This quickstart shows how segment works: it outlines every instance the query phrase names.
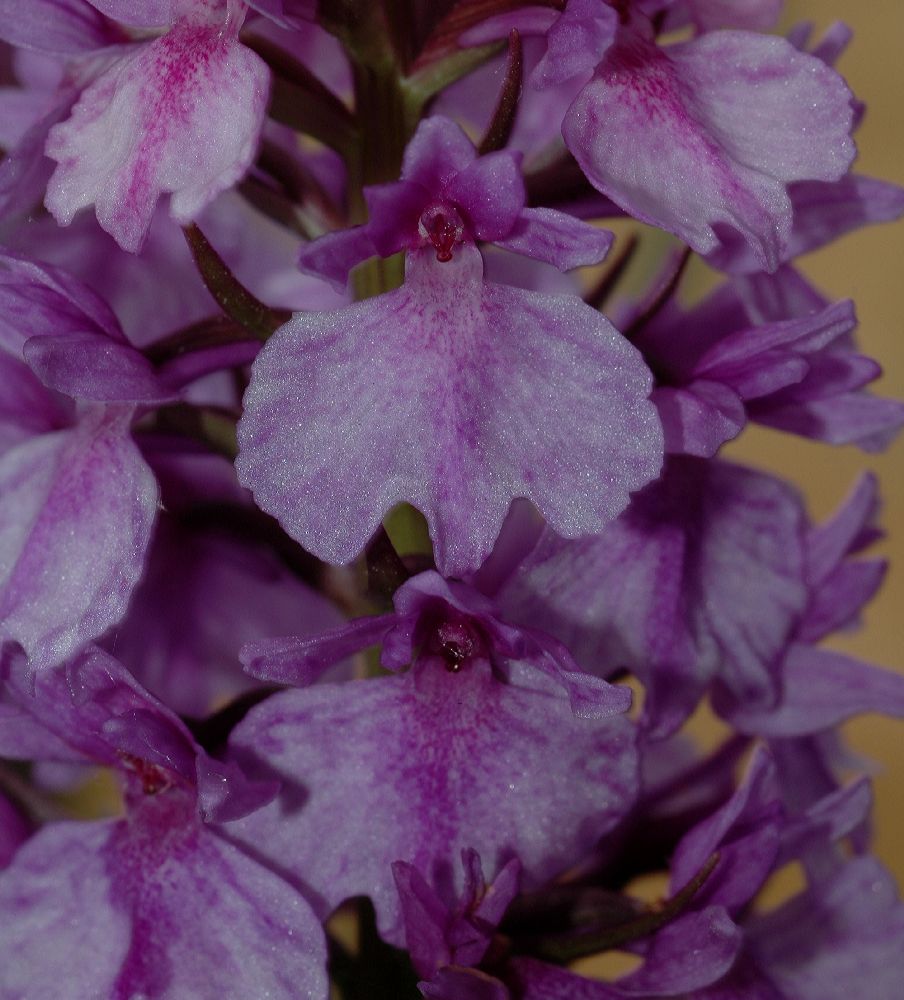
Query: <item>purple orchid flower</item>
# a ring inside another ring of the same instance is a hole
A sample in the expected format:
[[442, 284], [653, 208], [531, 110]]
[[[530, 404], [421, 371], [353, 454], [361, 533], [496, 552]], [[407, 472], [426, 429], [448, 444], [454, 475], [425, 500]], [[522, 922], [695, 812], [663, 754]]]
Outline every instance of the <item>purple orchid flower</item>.
[[[706, 31], [691, 40], [663, 47], [657, 44], [647, 8], [631, 0], [570, 0], [560, 15], [548, 12], [524, 23], [514, 18], [504, 26], [546, 34], [547, 54], [537, 67], [532, 80], [539, 86], [557, 85], [573, 77], [587, 81], [565, 114], [561, 133], [590, 183], [634, 218], [673, 232], [701, 254], [711, 253], [722, 243], [723, 233], [740, 234], [761, 269], [774, 270], [782, 260], [792, 232], [792, 208], [787, 185], [804, 181], [836, 182], [845, 175], [856, 151], [849, 135], [854, 123], [851, 94], [841, 77], [820, 58], [801, 52], [786, 40], [738, 30]], [[776, 4], [734, 4], [695, 2], [686, 5], [691, 18], [704, 30], [717, 26], [760, 27], [773, 19]], [[470, 45], [496, 36], [504, 22], [499, 18], [465, 36]]]
[[636, 784], [633, 725], [611, 715], [626, 710], [631, 694], [580, 671], [562, 647], [547, 635], [505, 624], [486, 599], [461, 583], [450, 583], [431, 571], [409, 580], [395, 595], [395, 613], [359, 620], [316, 639], [276, 639], [247, 646], [242, 658], [253, 675], [283, 682], [308, 683], [332, 663], [374, 643], [382, 643], [381, 665], [396, 672], [411, 663], [411, 669], [398, 676], [317, 686], [276, 695], [250, 711], [229, 742], [245, 765], [279, 776], [285, 788], [275, 803], [229, 826], [229, 835], [265, 853], [315, 892], [323, 917], [347, 897], [371, 895], [382, 933], [393, 942], [401, 939], [403, 919], [392, 877], [392, 864], [398, 860], [417, 867], [448, 905], [463, 888], [460, 872], [450, 870], [446, 859], [471, 846], [496, 873], [514, 856], [522, 862], [525, 886], [535, 886], [579, 858], [629, 810]]
[[88, 761], [114, 768], [123, 781], [126, 817], [90, 822], [49, 822], [23, 845], [0, 876], [0, 946], [5, 957], [0, 977], [0, 997], [58, 995], [61, 982], [72, 996], [175, 997], [266, 993], [287, 1000], [301, 995], [327, 998], [324, 935], [310, 908], [294, 888], [217, 834], [208, 822], [241, 815], [272, 796], [273, 788], [248, 784], [234, 766], [226, 767], [203, 754], [179, 719], [141, 689], [115, 660], [94, 649], [60, 670], [37, 677], [33, 688], [23, 662], [13, 664], [0, 688], [0, 751], [4, 756]]
[[442, 117], [422, 121], [408, 148], [400, 182], [367, 190], [372, 219], [366, 226], [321, 238], [302, 253], [304, 265], [343, 282], [351, 266], [370, 255], [408, 251], [403, 288], [334, 312], [297, 315], [272, 337], [254, 364], [239, 430], [238, 476], [262, 508], [278, 517], [287, 532], [322, 559], [342, 564], [354, 558], [394, 503], [409, 500], [428, 517], [439, 569], [451, 577], [477, 568], [489, 553], [513, 497], [527, 496], [560, 533], [571, 536], [598, 531], [627, 504], [628, 494], [658, 474], [662, 433], [648, 399], [649, 375], [634, 351], [602, 316], [575, 297], [544, 295], [486, 282], [476, 240], [488, 240], [567, 268], [600, 259], [610, 237], [558, 212], [524, 208], [524, 188], [513, 154], [499, 153], [480, 158], [461, 130]]
[[415, 969], [424, 979], [418, 986], [424, 996], [441, 1000], [455, 1000], [462, 996], [483, 997], [485, 992], [487, 1000], [508, 996], [502, 984], [476, 969], [484, 959], [491, 945], [496, 928], [519, 888], [520, 865], [516, 858], [507, 863], [491, 885], [486, 883], [479, 854], [472, 850], [462, 850], [461, 863], [464, 873], [464, 889], [454, 908], [447, 906], [415, 867], [404, 862], [395, 862], [393, 872], [405, 922], [405, 942]]
[[810, 527], [806, 535], [805, 559], [808, 602], [786, 651], [781, 668], [782, 692], [779, 702], [770, 709], [759, 709], [732, 698], [723, 690], [715, 701], [719, 712], [739, 731], [772, 739], [793, 739], [827, 732], [854, 715], [871, 711], [904, 718], [904, 678], [837, 652], [819, 648], [816, 644], [833, 632], [850, 627], [881, 584], [887, 567], [883, 559], [854, 558], [881, 535], [872, 525], [879, 507], [875, 478], [864, 475], [835, 515], [823, 525]]
[[[512, 974], [518, 997], [531, 1000], [622, 1000], [632, 997], [694, 996], [712, 1000], [750, 1000], [751, 996], [780, 1000], [845, 995], [840, 985], [828, 985], [827, 969], [840, 975], [846, 991], [852, 990], [861, 975], [879, 984], [879, 995], [890, 999], [893, 993], [882, 991], [893, 976], [881, 966], [891, 959], [897, 976], [901, 960], [893, 957], [902, 937], [904, 912], [887, 877], [871, 859], [842, 862], [834, 875], [815, 883], [778, 910], [763, 916], [751, 916], [749, 904], [771, 874], [793, 859], [845, 837], [860, 824], [871, 803], [867, 785], [862, 780], [823, 799], [799, 819], [785, 816], [771, 759], [761, 748], [751, 761], [743, 783], [727, 803], [688, 832], [676, 849], [670, 868], [671, 895], [715, 859], [715, 863], [682, 914], [632, 949], [644, 957], [644, 965], [611, 984], [592, 981], [532, 959], [515, 959]], [[890, 918], [888, 927], [864, 950], [866, 936], [858, 918], [873, 906], [842, 896], [842, 887], [864, 883], [868, 873], [875, 883], [875, 909]], [[783, 944], [790, 920], [809, 914], [793, 949]]]
[[[786, 185], [799, 180], [837, 181], [845, 174], [853, 158], [851, 95], [840, 76], [814, 57], [799, 52], [786, 40], [737, 31], [709, 32], [693, 40], [664, 48], [657, 46], [645, 17], [625, 13], [591, 79], [569, 110], [563, 123], [563, 137], [591, 183], [633, 216], [676, 233], [698, 252], [706, 254], [719, 243], [719, 228], [737, 230], [746, 238], [762, 268], [774, 270], [791, 235], [792, 209]], [[755, 113], [763, 127], [750, 128]], [[735, 126], [740, 119], [748, 123], [742, 131]], [[598, 53], [588, 52], [588, 59], [598, 59]]]
[[81, 91], [69, 117], [49, 129], [45, 153], [58, 164], [48, 185], [45, 203], [60, 225], [68, 225], [80, 209], [95, 204], [98, 222], [125, 249], [136, 253], [142, 247], [159, 195], [170, 193], [170, 213], [179, 223], [191, 222], [216, 195], [234, 185], [248, 169], [255, 155], [267, 101], [270, 73], [262, 60], [237, 40], [248, 7], [242, 0], [154, 0], [125, 4], [99, 0], [93, 6], [131, 26], [143, 29], [166, 27], [164, 35], [124, 46], [107, 54], [107, 66]]
[[671, 457], [660, 480], [637, 495], [625, 513], [598, 536], [568, 541], [545, 528], [529, 552], [496, 582], [496, 600], [509, 618], [545, 629], [566, 644], [584, 668], [605, 675], [626, 666], [646, 685], [645, 718], [652, 732], [661, 736], [673, 731], [691, 713], [711, 685], [725, 686], [748, 705], [773, 706], [778, 698], [778, 670], [784, 650], [805, 607], [804, 552], [805, 515], [800, 499], [784, 483], [767, 475], [719, 461]]
[[885, 446], [904, 424], [904, 403], [872, 396], [863, 388], [881, 374], [878, 364], [856, 352], [852, 336], [856, 321], [852, 302], [830, 305], [787, 265], [770, 277], [756, 276], [724, 286], [688, 313], [671, 304], [645, 326], [634, 340], [658, 379], [652, 396], [662, 419], [668, 451], [710, 457], [726, 441], [738, 435], [749, 420], [834, 444], [856, 443], [871, 451]]
[[148, 362], [129, 344], [105, 302], [60, 270], [5, 253], [0, 260], [0, 370], [5, 388], [0, 427], [4, 450], [0, 459], [0, 491], [4, 496], [0, 534], [0, 639], [19, 642], [37, 670], [63, 661], [122, 617], [141, 571], [157, 507], [158, 491], [155, 479], [130, 435], [136, 405], [173, 398], [171, 391], [157, 379]]

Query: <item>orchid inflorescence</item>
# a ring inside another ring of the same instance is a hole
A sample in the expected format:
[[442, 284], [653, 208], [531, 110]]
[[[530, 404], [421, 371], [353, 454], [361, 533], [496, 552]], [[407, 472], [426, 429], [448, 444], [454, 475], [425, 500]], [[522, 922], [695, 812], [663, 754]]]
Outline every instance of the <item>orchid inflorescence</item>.
[[[814, 524], [793, 484], [718, 456], [751, 422], [830, 444], [882, 450], [904, 425], [904, 404], [870, 393], [880, 367], [857, 350], [853, 304], [830, 301], [795, 268], [795, 258], [864, 225], [904, 215], [904, 189], [850, 172], [863, 108], [833, 67], [851, 35], [844, 25], [778, 34], [779, 0], [0, 0], [4, 85], [0, 92], [0, 444], [0, 1000], [309, 1000], [425, 997], [443, 1000], [611, 1000], [661, 996], [719, 1000], [896, 1000], [904, 980], [904, 912], [891, 877], [869, 853], [870, 781], [852, 775], [838, 726], [863, 711], [904, 716], [904, 678], [823, 647], [823, 639], [855, 623], [886, 571], [866, 550], [879, 536], [877, 482], [863, 475], [833, 518]], [[718, 717], [726, 738], [704, 753], [686, 729], [702, 705]], [[692, 256], [720, 277], [696, 302], [683, 294]], [[764, 905], [761, 889], [792, 866], [802, 875], [782, 904]], [[628, 953], [621, 971], [589, 976], [579, 958]], [[652, 902], [638, 887], [652, 875], [663, 888]]]

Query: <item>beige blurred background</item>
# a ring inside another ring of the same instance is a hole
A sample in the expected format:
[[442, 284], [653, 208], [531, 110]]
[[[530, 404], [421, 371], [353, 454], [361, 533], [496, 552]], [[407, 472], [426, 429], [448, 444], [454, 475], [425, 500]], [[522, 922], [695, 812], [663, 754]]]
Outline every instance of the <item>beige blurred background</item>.
[[[832, 448], [752, 427], [727, 454], [786, 475], [805, 489], [813, 516], [824, 517], [840, 502], [861, 470], [868, 467], [878, 475], [884, 500], [882, 521], [890, 537], [875, 550], [892, 560], [885, 586], [868, 610], [861, 630], [833, 641], [833, 647], [904, 673], [904, 435], [883, 455], [867, 456], [853, 448]], [[788, 0], [782, 28], [801, 20], [813, 21], [819, 30], [840, 19], [854, 28], [854, 40], [838, 66], [857, 96], [868, 104], [867, 117], [857, 135], [859, 151], [857, 171], [904, 184], [904, 58], [900, 49], [904, 31], [904, 2], [900, 0], [871, 0], [858, 4], [842, 0]], [[802, 261], [802, 269], [832, 299], [852, 297], [859, 311], [859, 347], [882, 363], [886, 374], [873, 387], [880, 394], [904, 399], [904, 222], [865, 229]], [[848, 725], [847, 734], [855, 750], [877, 761], [880, 769], [875, 775], [876, 807], [876, 852], [904, 885], [904, 723], [868, 715]]]

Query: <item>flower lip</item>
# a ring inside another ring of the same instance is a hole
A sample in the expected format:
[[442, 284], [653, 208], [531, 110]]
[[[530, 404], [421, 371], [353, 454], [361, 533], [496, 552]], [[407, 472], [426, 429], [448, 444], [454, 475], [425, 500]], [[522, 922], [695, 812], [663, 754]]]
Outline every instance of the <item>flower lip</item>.
[[453, 247], [465, 239], [465, 225], [459, 213], [453, 206], [443, 203], [429, 205], [422, 213], [418, 221], [418, 233], [424, 244], [431, 244], [436, 251], [436, 257], [439, 262], [451, 262]]

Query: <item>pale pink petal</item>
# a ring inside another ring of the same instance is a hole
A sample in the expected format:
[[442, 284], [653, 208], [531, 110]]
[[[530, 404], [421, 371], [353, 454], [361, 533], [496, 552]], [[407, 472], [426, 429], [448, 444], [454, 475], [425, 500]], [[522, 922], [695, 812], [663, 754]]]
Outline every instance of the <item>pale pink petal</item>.
[[96, 409], [72, 429], [39, 436], [7, 453], [0, 462], [0, 490], [4, 497], [0, 527], [0, 636], [20, 642], [37, 668], [60, 662], [100, 635], [124, 614], [131, 591], [140, 576], [156, 510], [158, 493], [155, 479], [129, 436], [130, 411]]
[[[856, 174], [850, 174], [833, 183], [816, 181], [799, 182], [790, 186], [789, 191], [794, 213], [791, 235], [781, 259], [789, 260], [816, 249], [863, 226], [893, 221], [904, 215], [904, 189], [892, 183]], [[749, 246], [739, 234], [723, 234], [722, 243], [707, 258], [712, 265], [730, 273], [749, 273], [760, 270], [759, 263]]]
[[132, 48], [84, 90], [69, 119], [50, 130], [46, 153], [59, 163], [49, 184], [45, 203], [59, 223], [68, 226], [77, 211], [94, 203], [100, 224], [127, 250], [137, 253], [144, 241], [158, 197], [171, 193], [170, 213], [182, 225], [194, 219], [216, 195], [233, 185], [247, 170], [256, 152], [268, 91], [268, 69], [258, 56], [240, 44], [222, 25], [179, 22], [164, 37]]
[[747, 423], [744, 403], [732, 389], [717, 382], [696, 380], [681, 388], [663, 387], [655, 389], [650, 397], [656, 405], [663, 425], [667, 452], [707, 457], [713, 457], [723, 443], [736, 437]]
[[96, 331], [85, 331], [53, 336], [33, 337], [24, 345], [23, 354], [30, 367], [47, 386], [78, 399], [108, 402], [160, 403], [174, 400], [179, 397], [159, 379], [150, 362], [132, 346], [109, 338]]
[[722, 30], [663, 50], [637, 34], [625, 35], [608, 50], [593, 79], [578, 96], [563, 122], [564, 139], [593, 184], [635, 217], [674, 232], [702, 254], [718, 246], [717, 226], [738, 230], [749, 243], [761, 267], [775, 269], [790, 238], [792, 211], [786, 185], [797, 180], [838, 181], [853, 159], [851, 95], [840, 77], [816, 58], [800, 53], [784, 39]]
[[509, 234], [494, 240], [497, 245], [516, 253], [547, 262], [564, 271], [580, 266], [596, 264], [603, 260], [611, 247], [614, 236], [610, 231], [595, 228], [565, 213], [545, 208], [527, 208], [521, 211], [513, 230]]
[[835, 652], [795, 644], [791, 647], [783, 666], [784, 687], [781, 702], [775, 711], [758, 711], [739, 703], [727, 716], [732, 726], [743, 732], [771, 738], [783, 738], [807, 735], [829, 729], [856, 715], [872, 712], [900, 718], [904, 716], [904, 678], [893, 672], [875, 667]]

